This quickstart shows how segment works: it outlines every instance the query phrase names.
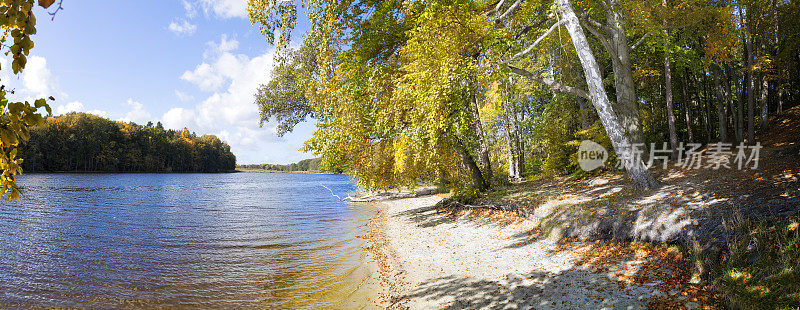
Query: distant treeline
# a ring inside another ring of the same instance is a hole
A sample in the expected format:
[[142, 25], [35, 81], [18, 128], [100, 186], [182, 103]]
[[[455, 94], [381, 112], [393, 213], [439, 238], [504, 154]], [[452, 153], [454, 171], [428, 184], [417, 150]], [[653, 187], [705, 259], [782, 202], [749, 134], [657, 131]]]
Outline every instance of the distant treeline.
[[24, 158], [23, 171], [30, 172], [74, 171], [81, 172], [97, 171], [102, 172], [227, 172], [235, 170], [235, 157], [230, 150], [230, 146], [213, 135], [198, 136], [184, 128], [183, 130], [165, 130], [159, 121], [155, 126], [150, 121], [146, 126], [114, 121], [94, 115], [82, 113], [70, 113], [62, 116], [46, 118], [46, 124], [32, 129], [30, 141], [22, 147], [20, 157]]
[[315, 173], [319, 172], [326, 173], [342, 173], [342, 170], [337, 168], [331, 169], [322, 169], [320, 164], [322, 160], [319, 157], [314, 159], [306, 159], [295, 163], [283, 165], [275, 164], [258, 164], [238, 165], [236, 169], [243, 170], [255, 170], [279, 172], [310, 172]]

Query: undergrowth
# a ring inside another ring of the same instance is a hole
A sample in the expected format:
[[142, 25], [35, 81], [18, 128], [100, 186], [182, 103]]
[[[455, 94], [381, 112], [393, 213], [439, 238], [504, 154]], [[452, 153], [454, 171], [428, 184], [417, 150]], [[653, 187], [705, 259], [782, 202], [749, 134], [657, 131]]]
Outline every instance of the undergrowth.
[[726, 297], [732, 307], [744, 309], [800, 309], [800, 250], [800, 231], [798, 218], [757, 221], [744, 220], [738, 225], [739, 235], [728, 244], [730, 252], [720, 266], [721, 270], [715, 282], [717, 287]]

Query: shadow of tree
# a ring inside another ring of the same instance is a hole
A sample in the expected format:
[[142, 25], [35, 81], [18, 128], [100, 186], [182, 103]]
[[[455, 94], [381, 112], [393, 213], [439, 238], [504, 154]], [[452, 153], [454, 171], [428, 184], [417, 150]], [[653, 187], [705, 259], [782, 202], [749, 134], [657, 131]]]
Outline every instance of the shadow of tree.
[[[409, 220], [420, 227], [431, 228], [444, 224], [468, 223], [481, 226], [490, 225], [500, 230], [489, 230], [493, 234], [507, 234], [508, 238], [498, 240], [493, 251], [501, 251], [508, 248], [534, 253], [531, 257], [540, 262], [518, 271], [506, 274], [505, 278], [497, 270], [485, 269], [481, 272], [481, 264], [494, 264], [491, 260], [471, 263], [458, 267], [473, 271], [437, 278], [421, 283], [414, 283], [414, 288], [395, 299], [399, 304], [412, 303], [411, 308], [480, 309], [594, 309], [603, 308], [636, 309], [645, 307], [654, 299], [663, 308], [679, 308], [690, 302], [709, 304], [709, 298], [703, 297], [709, 290], [707, 286], [689, 283], [693, 275], [692, 258], [673, 246], [604, 241], [590, 242], [578, 242], [564, 241], [556, 243], [546, 239], [535, 228], [523, 229], [531, 220], [518, 217], [512, 212], [477, 209], [469, 210], [436, 206], [426, 206], [406, 210], [393, 215]], [[452, 248], [454, 253], [462, 249]]]
[[506, 280], [492, 281], [467, 277], [459, 278], [452, 276], [438, 278], [421, 284], [403, 298], [417, 301], [426, 307], [449, 309], [598, 309], [602, 308], [627, 309], [641, 309], [644, 305], [639, 297], [652, 295], [653, 291], [643, 287], [635, 287], [627, 291], [616, 290], [616, 284], [601, 275], [589, 273], [583, 270], [566, 270], [557, 273], [533, 272], [521, 276], [509, 275]]

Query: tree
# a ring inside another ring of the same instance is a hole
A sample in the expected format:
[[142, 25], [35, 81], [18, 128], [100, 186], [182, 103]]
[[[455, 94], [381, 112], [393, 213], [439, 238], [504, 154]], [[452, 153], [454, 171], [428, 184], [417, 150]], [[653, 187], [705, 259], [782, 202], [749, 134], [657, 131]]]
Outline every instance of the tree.
[[42, 124], [30, 128], [30, 142], [20, 147], [20, 153], [26, 160], [21, 164], [26, 171], [48, 172], [52, 171], [113, 172], [228, 172], [235, 170], [235, 158], [227, 144], [215, 136], [211, 135], [198, 136], [186, 130], [176, 131], [171, 130], [167, 131], [160, 127], [147, 127], [136, 124], [112, 121], [95, 115], [74, 112], [56, 117], [48, 117]]
[[[623, 100], [614, 107], [608, 98], [603, 85], [599, 67], [584, 34], [579, 20], [569, 1], [556, 0], [559, 11], [562, 15], [550, 29], [563, 25], [567, 28], [578, 56], [582, 65], [589, 91], [585, 91], [578, 88], [567, 86], [557, 82], [552, 78], [543, 78], [521, 68], [510, 66], [511, 71], [535, 81], [547, 84], [557, 91], [582, 97], [591, 100], [616, 151], [623, 152], [627, 146], [644, 142], [638, 117], [638, 109], [635, 102], [636, 98], [629, 56], [630, 51], [622, 24], [621, 16], [616, 10], [618, 2], [613, 0], [608, 3], [602, 2], [606, 7], [607, 21], [611, 24], [604, 27], [613, 39], [608, 39], [595, 28], [591, 31], [602, 43], [611, 57], [615, 72], [614, 76], [618, 100]], [[657, 183], [649, 173], [642, 167], [641, 163], [636, 163], [627, 167], [628, 173], [639, 187], [647, 189], [655, 187]], [[513, 60], [531, 51], [546, 36], [553, 31], [548, 30], [528, 48], [512, 57]], [[599, 24], [584, 16], [585, 23]], [[620, 119], [625, 121], [624, 127]]]
[[[581, 139], [593, 139], [615, 149], [622, 158], [628, 145], [669, 139], [673, 152], [678, 150], [680, 140], [725, 141], [730, 127], [736, 130], [737, 141], [742, 139], [744, 105], [749, 89], [760, 95], [761, 120], [766, 122], [773, 106], [779, 109], [798, 96], [800, 69], [796, 42], [798, 27], [789, 22], [779, 22], [786, 31], [777, 31], [768, 21], [798, 18], [800, 10], [795, 2], [746, 1], [660, 0], [627, 1], [611, 0], [572, 1], [550, 0], [480, 1], [455, 0], [364, 2], [303, 2], [299, 4], [273, 0], [255, 0], [248, 3], [251, 19], [281, 51], [274, 76], [284, 82], [265, 85], [257, 99], [264, 121], [277, 120], [281, 128], [291, 129], [298, 121], [314, 117], [318, 129], [304, 147], [319, 156], [325, 165], [345, 166], [365, 187], [392, 187], [439, 179], [463, 179], [475, 189], [486, 189], [495, 175], [508, 174], [510, 181], [532, 173], [578, 174], [576, 152]], [[296, 21], [297, 5], [304, 6], [312, 26], [299, 51], [290, 50], [288, 42]], [[638, 186], [649, 189], [656, 184], [638, 161], [627, 169]], [[750, 71], [769, 80], [749, 86]], [[753, 43], [752, 57], [747, 57], [747, 41]], [[680, 127], [676, 123], [675, 112], [682, 114]], [[675, 100], [674, 86], [682, 88]], [[758, 24], [743, 22], [759, 18]], [[508, 169], [491, 169], [506, 164]], [[596, 109], [588, 109], [587, 99]]]
[[[622, 154], [631, 152], [625, 148], [632, 145], [632, 141], [625, 133], [619, 123], [604, 88], [599, 68], [581, 27], [579, 21], [568, 0], [556, 0], [563, 16], [564, 24], [572, 39], [573, 44], [583, 67], [586, 80], [593, 103], [616, 152]], [[638, 186], [645, 189], [651, 189], [658, 186], [658, 182], [644, 168], [641, 162], [635, 161], [625, 166], [629, 175]]]
[[[25, 102], [10, 102], [7, 98], [8, 93], [4, 86], [0, 86], [0, 124], [0, 142], [2, 150], [0, 154], [0, 169], [2, 169], [0, 195], [6, 195], [7, 200], [20, 200], [20, 189], [16, 183], [16, 175], [22, 172], [21, 164], [24, 160], [18, 156], [19, 146], [31, 138], [28, 127], [43, 123], [43, 118], [38, 109], [43, 108], [50, 114], [50, 108], [45, 99], [37, 99], [33, 103]], [[11, 54], [12, 60], [11, 66], [14, 74], [18, 74], [24, 69], [27, 62], [27, 56], [34, 45], [31, 38], [36, 32], [36, 20], [33, 10], [36, 4], [34, 0], [21, 0], [0, 6], [0, 25], [2, 25], [2, 34], [0, 42], [4, 48], [8, 46], [7, 55]], [[40, 5], [45, 8], [49, 7], [53, 1], [40, 1]], [[9, 37], [12, 41], [8, 42]]]
[[[664, 43], [664, 66], [665, 88], [665, 97], [667, 112], [668, 131], [670, 144], [672, 151], [672, 158], [677, 160], [678, 154], [678, 145], [673, 103], [671, 62], [670, 57], [670, 37], [667, 18], [665, 17], [663, 20], [665, 36]], [[663, 0], [662, 6], [666, 8], [668, 7], [667, 0]]]
[[[467, 1], [447, 1], [404, 8], [402, 2], [391, 1], [378, 3], [308, 3], [313, 27], [301, 50], [313, 55], [314, 74], [303, 74], [302, 66], [278, 66], [279, 70], [287, 69], [287, 76], [298, 77], [295, 90], [279, 91], [260, 91], [259, 94], [304, 94], [300, 96], [269, 95], [270, 100], [259, 100], [263, 121], [274, 117], [289, 128], [295, 124], [283, 120], [297, 120], [312, 115], [318, 122], [317, 131], [304, 147], [322, 158], [324, 167], [341, 166], [355, 175], [362, 186], [370, 188], [394, 187], [437, 178], [440, 170], [452, 171], [451, 176], [464, 172], [479, 191], [488, 188], [492, 170], [479, 113], [484, 83], [478, 78], [481, 67], [480, 45], [489, 28], [478, 4]], [[280, 40], [288, 40], [296, 11], [291, 4], [271, 1], [252, 1], [249, 6], [251, 21], [259, 24], [268, 36], [281, 28]], [[344, 26], [352, 31], [352, 35], [344, 35]], [[275, 42], [267, 38], [281, 48], [286, 42]], [[267, 84], [262, 90], [276, 89]], [[466, 172], [458, 168], [458, 159]], [[285, 55], [294, 54], [283, 49]], [[483, 169], [476, 164], [477, 157]], [[289, 102], [304, 102], [293, 105]]]

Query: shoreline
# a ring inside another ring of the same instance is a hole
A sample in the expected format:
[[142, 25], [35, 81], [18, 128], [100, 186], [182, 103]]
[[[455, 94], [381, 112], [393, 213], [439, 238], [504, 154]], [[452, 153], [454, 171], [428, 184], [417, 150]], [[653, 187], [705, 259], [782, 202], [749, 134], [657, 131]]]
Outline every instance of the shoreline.
[[377, 282], [378, 286], [376, 303], [380, 309], [403, 309], [403, 307], [397, 303], [400, 297], [399, 288], [402, 284], [402, 279], [397, 273], [397, 254], [389, 244], [388, 238], [385, 234], [386, 222], [386, 215], [383, 205], [372, 203], [373, 206], [378, 205], [378, 209], [375, 215], [367, 224], [367, 233], [364, 237], [368, 240], [369, 244], [365, 249], [372, 257], [374, 263], [377, 267], [373, 276], [373, 280]]
[[443, 199], [436, 195], [375, 202], [378, 211], [368, 225], [369, 251], [377, 261], [380, 286], [379, 300], [382, 307], [388, 309], [422, 309], [499, 308], [510, 307], [542, 309], [587, 309], [610, 308], [645, 309], [654, 304], [697, 309], [703, 304], [695, 294], [698, 288], [688, 283], [676, 262], [683, 261], [679, 252], [665, 246], [642, 246], [649, 256], [641, 256], [639, 250], [626, 251], [628, 243], [600, 242], [562, 242], [539, 236], [538, 223], [506, 211], [471, 210], [465, 211], [441, 210], [434, 206]]
[[232, 172], [239, 173], [291, 173], [306, 174], [329, 175], [343, 175], [343, 173], [334, 173], [315, 171], [284, 171], [270, 170], [248, 169], [237, 169]]
[[232, 170], [230, 171], [208, 172], [168, 172], [146, 171], [137, 172], [135, 171], [27, 171], [22, 174], [227, 174], [238, 173], [242, 171]]

